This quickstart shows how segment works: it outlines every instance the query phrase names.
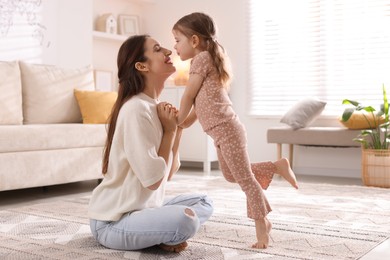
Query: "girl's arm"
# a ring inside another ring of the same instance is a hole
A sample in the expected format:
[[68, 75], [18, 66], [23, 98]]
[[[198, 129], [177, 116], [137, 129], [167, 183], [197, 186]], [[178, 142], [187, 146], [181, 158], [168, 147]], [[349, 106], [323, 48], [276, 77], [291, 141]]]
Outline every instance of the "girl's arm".
[[177, 172], [178, 171], [180, 167], [179, 152], [178, 152], [182, 134], [183, 129], [189, 127], [195, 122], [197, 118], [194, 109], [192, 109], [190, 113], [190, 114], [181, 125], [177, 127], [176, 135], [175, 138], [172, 150], [173, 154], [173, 160], [171, 169], [168, 178], [169, 181], [172, 178], [173, 174]]
[[179, 127], [184, 128], [182, 129], [190, 127], [197, 119], [197, 117], [194, 109], [192, 109], [190, 113], [187, 117], [182, 124], [179, 125]]
[[169, 181], [172, 178], [173, 174], [177, 172], [180, 167], [179, 154], [178, 150], [181, 139], [182, 133], [183, 128], [179, 127], [178, 127], [176, 131], [176, 133], [172, 149], [173, 157], [172, 164], [168, 178]]
[[203, 78], [201, 75], [197, 74], [191, 74], [180, 103], [180, 107], [177, 119], [178, 125], [182, 124], [189, 114], [191, 110], [195, 100], [195, 98], [203, 82]]

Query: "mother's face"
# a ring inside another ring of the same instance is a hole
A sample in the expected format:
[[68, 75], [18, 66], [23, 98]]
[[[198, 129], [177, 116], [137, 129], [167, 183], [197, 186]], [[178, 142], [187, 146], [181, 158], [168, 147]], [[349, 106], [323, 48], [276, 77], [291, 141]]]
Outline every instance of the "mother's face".
[[169, 50], [160, 46], [158, 42], [152, 38], [148, 37], [145, 43], [145, 56], [147, 59], [147, 61], [142, 63], [147, 74], [146, 75], [150, 74], [163, 75], [168, 77], [176, 71], [170, 58], [172, 52]]

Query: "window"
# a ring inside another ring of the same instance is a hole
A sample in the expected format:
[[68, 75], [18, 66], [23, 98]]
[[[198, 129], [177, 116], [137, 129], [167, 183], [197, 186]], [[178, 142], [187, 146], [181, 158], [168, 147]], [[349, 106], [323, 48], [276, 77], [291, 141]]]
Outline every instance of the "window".
[[390, 0], [249, 0], [249, 26], [250, 72], [249, 111], [250, 115], [271, 117], [281, 115], [299, 100], [305, 97], [316, 97], [328, 102], [323, 114], [331, 116], [340, 115], [345, 108], [340, 104], [344, 98], [356, 100], [369, 105], [377, 104], [377, 109], [382, 102], [382, 83], [390, 93]]

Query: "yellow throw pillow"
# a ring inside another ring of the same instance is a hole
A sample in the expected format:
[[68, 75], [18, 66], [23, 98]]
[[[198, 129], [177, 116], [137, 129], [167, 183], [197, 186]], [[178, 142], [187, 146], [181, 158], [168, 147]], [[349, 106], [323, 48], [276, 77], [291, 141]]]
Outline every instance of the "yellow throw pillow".
[[110, 116], [112, 108], [117, 98], [117, 92], [112, 92], [90, 91], [85, 91], [74, 89], [74, 93], [78, 103], [82, 116], [84, 124], [103, 124], [107, 123], [108, 117]]
[[[343, 125], [349, 129], [369, 129], [376, 128], [378, 123], [378, 118], [374, 116], [370, 113], [359, 111], [355, 111], [347, 121], [342, 121], [341, 117], [339, 120]], [[383, 116], [379, 118], [379, 124], [385, 123], [384, 122], [384, 118]]]

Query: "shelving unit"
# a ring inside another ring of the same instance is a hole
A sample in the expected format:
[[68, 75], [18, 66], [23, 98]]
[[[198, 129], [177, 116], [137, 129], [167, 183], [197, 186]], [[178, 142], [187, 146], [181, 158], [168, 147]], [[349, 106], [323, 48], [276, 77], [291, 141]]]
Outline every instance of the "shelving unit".
[[97, 31], [93, 31], [93, 35], [94, 39], [109, 40], [118, 41], [122, 42], [126, 40], [128, 37], [128, 36], [116, 34], [111, 34], [103, 32]]

